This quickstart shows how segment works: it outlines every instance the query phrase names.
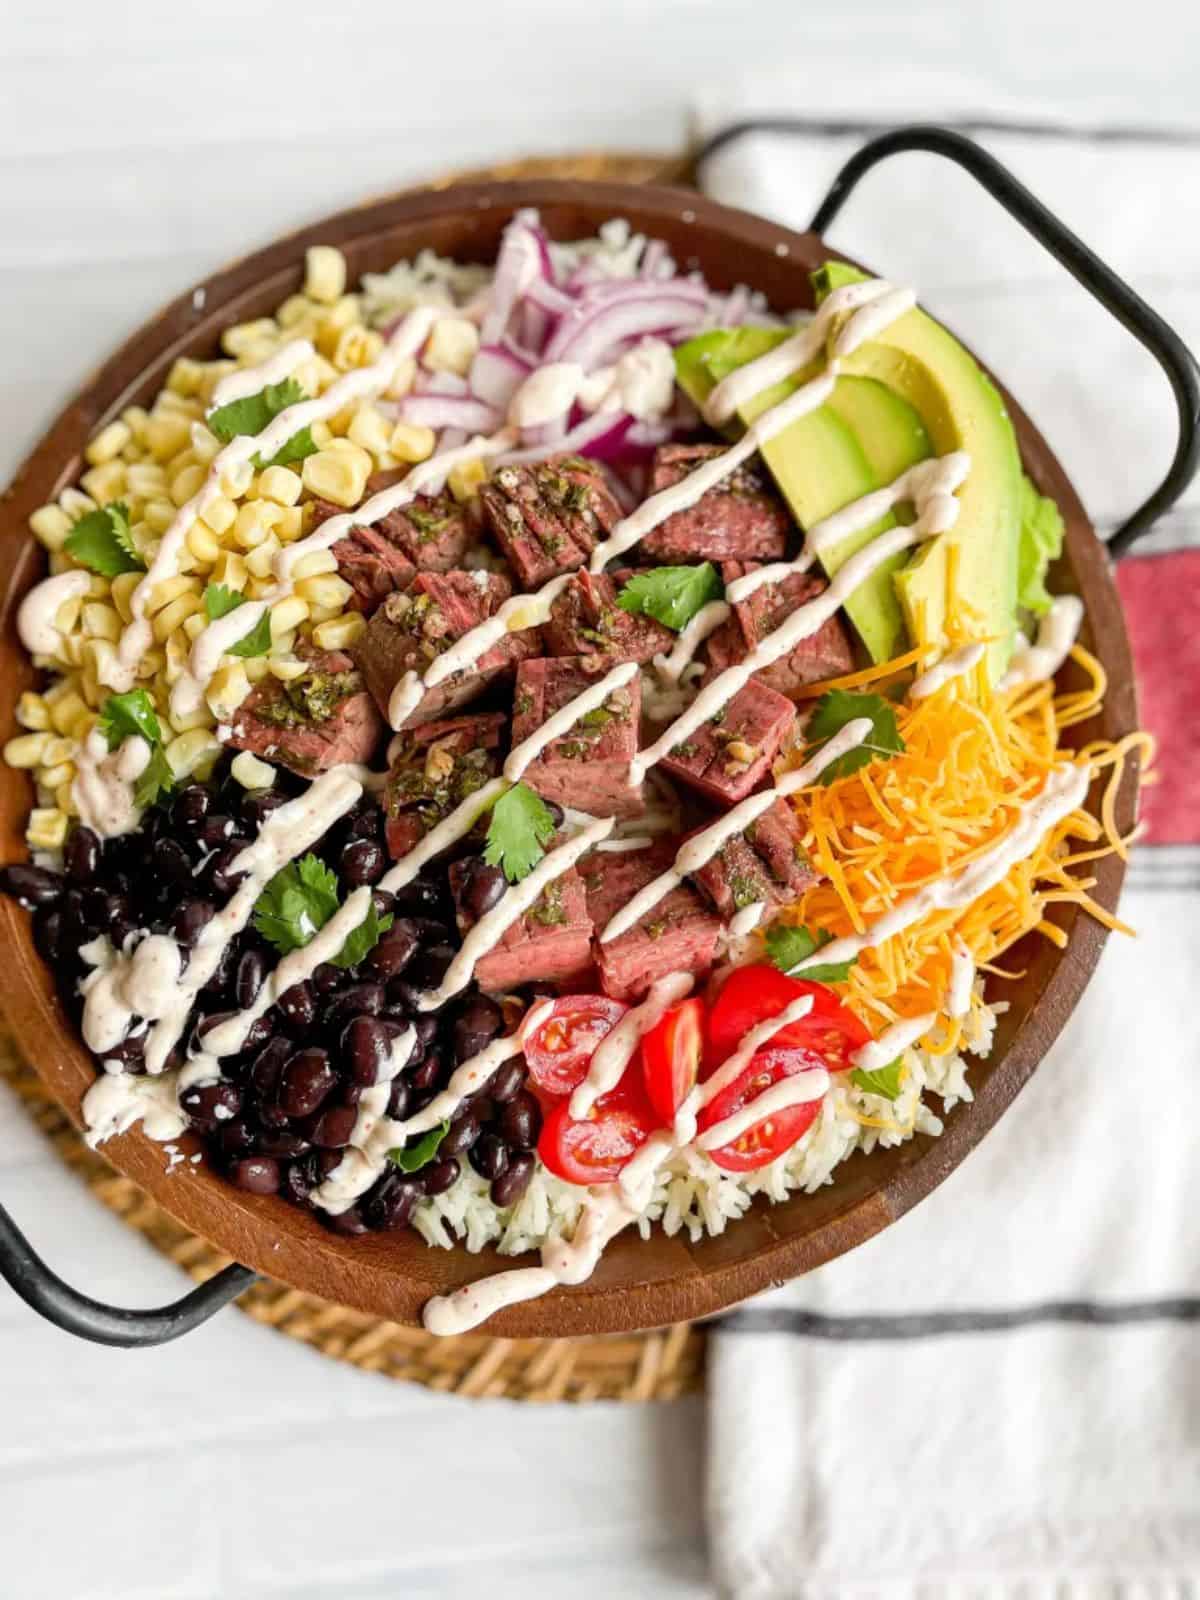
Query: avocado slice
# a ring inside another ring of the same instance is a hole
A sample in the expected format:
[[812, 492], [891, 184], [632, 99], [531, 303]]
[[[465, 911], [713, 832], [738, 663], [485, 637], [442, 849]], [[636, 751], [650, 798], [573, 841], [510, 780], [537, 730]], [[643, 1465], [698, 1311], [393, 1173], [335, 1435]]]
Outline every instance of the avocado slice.
[[[842, 378], [828, 402], [797, 421], [763, 446], [762, 455], [799, 524], [806, 529], [845, 505], [886, 484], [930, 452], [930, 443], [916, 411], [890, 390], [872, 379]], [[749, 327], [700, 335], [676, 351], [677, 380], [698, 405], [724, 376], [788, 338], [788, 331]], [[892, 581], [908, 560], [903, 552], [878, 568], [848, 599], [844, 609], [874, 661], [887, 661], [900, 652], [904, 637], [904, 619]], [[868, 528], [851, 535], [821, 553], [822, 566], [832, 577], [849, 556], [897, 521], [891, 513]], [[787, 396], [811, 374], [806, 372], [759, 394], [741, 412], [745, 424]]]
[[[958, 493], [960, 512], [952, 530], [925, 545], [894, 580], [911, 638], [944, 643], [950, 579], [953, 572], [956, 601], [973, 612], [992, 641], [987, 658], [994, 681], [1008, 665], [1016, 619], [1021, 511], [1021, 465], [1013, 426], [998, 391], [959, 342], [923, 311], [913, 308], [844, 360], [846, 374], [873, 379], [905, 399], [918, 413], [937, 455], [964, 449], [971, 458], [971, 471]], [[840, 262], [828, 262], [813, 275], [818, 301], [842, 284], [861, 280], [866, 275]]]

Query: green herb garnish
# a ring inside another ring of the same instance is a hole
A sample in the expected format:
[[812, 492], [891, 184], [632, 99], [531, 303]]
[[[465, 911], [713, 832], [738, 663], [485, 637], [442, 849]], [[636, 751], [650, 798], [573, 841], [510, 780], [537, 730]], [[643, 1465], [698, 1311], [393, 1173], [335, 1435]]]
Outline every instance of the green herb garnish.
[[[826, 930], [810, 931], [807, 927], [776, 924], [768, 929], [765, 936], [766, 951], [771, 961], [783, 972], [791, 975], [799, 965], [832, 941], [833, 935]], [[844, 962], [812, 965], [803, 969], [799, 976], [816, 982], [830, 983], [847, 981], [856, 956]]]
[[447, 1119], [414, 1141], [408, 1142], [405, 1146], [388, 1151], [388, 1160], [407, 1174], [415, 1173], [432, 1161], [451, 1125]]
[[490, 865], [500, 865], [508, 881], [514, 883], [526, 877], [544, 854], [546, 845], [554, 835], [556, 826], [552, 815], [540, 797], [524, 783], [518, 782], [497, 801], [493, 809], [483, 858]]
[[145, 566], [132, 540], [128, 508], [124, 502], [116, 501], [88, 513], [75, 524], [64, 545], [65, 550], [81, 565], [109, 579], [131, 571], [145, 571]]
[[819, 748], [850, 722], [859, 718], [869, 718], [873, 729], [866, 740], [831, 763], [821, 774], [819, 782], [826, 786], [861, 769], [877, 757], [886, 759], [903, 752], [906, 746], [899, 732], [894, 707], [879, 695], [858, 693], [842, 690], [830, 690], [819, 700], [805, 731], [806, 737], [813, 749]]
[[123, 694], [110, 696], [100, 711], [98, 725], [111, 751], [117, 749], [127, 737], [140, 737], [150, 748], [149, 762], [135, 781], [134, 796], [136, 805], [143, 810], [153, 806], [175, 786], [175, 778], [164, 751], [161, 728], [150, 697], [145, 690], [137, 689]]
[[[272, 643], [269, 610], [265, 609], [257, 622], [236, 644], [229, 647], [227, 654], [244, 658], [257, 657], [268, 653]], [[246, 597], [222, 585], [210, 584], [204, 590], [203, 600], [206, 614], [210, 621], [214, 621], [241, 607], [246, 601]]]
[[[255, 928], [282, 956], [305, 946], [339, 909], [339, 887], [336, 875], [318, 856], [309, 853], [281, 869], [267, 884], [255, 904], [253, 916]], [[356, 966], [370, 951], [393, 922], [390, 914], [379, 917], [373, 904], [365, 917], [347, 936], [338, 954], [331, 958], [331, 964], [344, 968]]]
[[901, 1058], [898, 1057], [890, 1063], [879, 1069], [871, 1071], [856, 1068], [850, 1074], [850, 1082], [866, 1092], [877, 1095], [890, 1101], [895, 1100], [901, 1091], [904, 1070]]
[[339, 954], [331, 960], [333, 965], [344, 969], [358, 965], [378, 942], [381, 936], [392, 926], [395, 917], [390, 913], [379, 916], [373, 902], [364, 920], [348, 934]]
[[[226, 444], [238, 436], [261, 434], [279, 414], [308, 398], [294, 378], [288, 378], [278, 384], [268, 385], [256, 393], [231, 402], [209, 413], [206, 424], [218, 439]], [[306, 426], [290, 437], [268, 464], [257, 455], [253, 459], [254, 470], [261, 471], [267, 465], [284, 465], [303, 460], [317, 450], [310, 427]]]
[[623, 586], [617, 598], [617, 605], [628, 612], [647, 615], [678, 632], [709, 602], [720, 599], [724, 592], [722, 581], [713, 563], [705, 562], [696, 566], [666, 566], [633, 576]]

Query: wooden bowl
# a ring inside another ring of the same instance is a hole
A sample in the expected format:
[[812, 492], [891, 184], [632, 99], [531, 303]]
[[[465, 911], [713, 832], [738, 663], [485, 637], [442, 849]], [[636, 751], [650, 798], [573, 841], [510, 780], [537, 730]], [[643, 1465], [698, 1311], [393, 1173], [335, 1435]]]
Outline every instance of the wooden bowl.
[[[132, 403], [149, 404], [178, 355], [212, 356], [223, 326], [268, 313], [301, 285], [304, 247], [319, 242], [341, 246], [354, 278], [430, 247], [446, 256], [492, 260], [502, 228], [517, 208], [535, 205], [555, 238], [585, 237], [613, 215], [666, 242], [682, 265], [699, 267], [718, 289], [748, 282], [781, 309], [810, 303], [808, 270], [833, 254], [814, 234], [797, 234], [679, 189], [541, 180], [408, 193], [335, 215], [233, 264], [175, 300], [128, 341], [88, 382], [25, 462], [0, 505], [0, 553], [9, 576], [3, 601], [0, 682], [4, 738], [13, 732], [13, 706], [36, 676], [17, 639], [14, 621], [19, 600], [43, 571], [44, 557], [26, 528], [29, 514], [74, 481], [92, 431]], [[776, 1206], [757, 1205], [723, 1235], [693, 1245], [678, 1237], [623, 1235], [610, 1247], [591, 1282], [503, 1312], [488, 1327], [510, 1335], [569, 1336], [624, 1331], [698, 1318], [818, 1266], [878, 1232], [938, 1185], [988, 1131], [1034, 1070], [1075, 1006], [1096, 963], [1106, 931], [1072, 906], [1058, 905], [1050, 913], [1071, 936], [1065, 951], [1032, 937], [1012, 962], [1026, 974], [1017, 982], [993, 984], [992, 997], [1009, 1001], [990, 1059], [971, 1068], [976, 1100], [951, 1112], [943, 1136], [848, 1159], [827, 1188]], [[382, 1317], [414, 1324], [426, 1299], [509, 1263], [490, 1251], [431, 1250], [412, 1232], [343, 1239], [284, 1201], [246, 1196], [205, 1166], [167, 1169], [163, 1149], [136, 1130], [104, 1145], [105, 1156], [186, 1226], [270, 1278]], [[1027, 469], [1043, 491], [1054, 496], [1067, 519], [1066, 552], [1055, 578], [1059, 587], [1077, 589], [1086, 603], [1085, 640], [1109, 673], [1109, 693], [1100, 717], [1071, 731], [1075, 741], [1119, 737], [1136, 727], [1136, 706], [1128, 641], [1106, 554], [1064, 472], [1028, 418], [1008, 399]], [[12, 1029], [42, 1078], [75, 1122], [95, 1068], [56, 996], [53, 977], [33, 948], [28, 915], [3, 899], [0, 917], [6, 948], [0, 998]], [[21, 774], [0, 766], [0, 852], [5, 861], [21, 859], [30, 785]], [[1108, 908], [1116, 904], [1124, 865], [1112, 855], [1096, 864], [1095, 897]], [[1131, 773], [1120, 802], [1122, 828], [1133, 820], [1134, 785]]]

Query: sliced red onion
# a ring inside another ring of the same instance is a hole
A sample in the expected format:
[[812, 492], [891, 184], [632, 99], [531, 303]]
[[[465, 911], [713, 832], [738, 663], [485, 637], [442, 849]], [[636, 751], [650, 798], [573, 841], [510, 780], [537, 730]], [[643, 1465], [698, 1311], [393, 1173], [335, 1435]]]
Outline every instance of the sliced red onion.
[[668, 260], [666, 243], [661, 239], [653, 238], [648, 241], [643, 252], [639, 268], [639, 276], [644, 280], [655, 280], [670, 275], [662, 273], [661, 268]]
[[538, 448], [549, 447], [560, 448], [567, 431], [567, 419], [565, 415], [551, 421], [521, 429], [521, 442], [523, 447]]
[[634, 339], [654, 333], [660, 336], [693, 328], [703, 321], [706, 307], [692, 297], [674, 294], [674, 282], [664, 285], [633, 284], [633, 288], [652, 292], [604, 301], [590, 306], [581, 306], [561, 320], [544, 353], [545, 361], [575, 361], [589, 371], [609, 360], [613, 348]]
[[467, 396], [470, 392], [467, 379], [455, 373], [440, 371], [435, 372], [420, 368], [417, 373], [412, 392], [413, 395]]
[[577, 454], [603, 460], [618, 452], [620, 444], [633, 419], [626, 413], [610, 412], [588, 417], [565, 432], [558, 439], [545, 444], [531, 445], [509, 453], [498, 459], [500, 464], [520, 464], [538, 461], [557, 454]]
[[403, 421], [438, 431], [444, 428], [455, 428], [487, 434], [496, 431], [503, 423], [503, 412], [469, 395], [414, 395], [406, 396], [399, 404], [398, 414]]
[[525, 297], [517, 306], [513, 320], [516, 334], [522, 346], [540, 352], [547, 341], [552, 319], [542, 307], [532, 302], [529, 297]]
[[534, 281], [526, 292], [526, 299], [555, 316], [559, 316], [572, 310], [575, 303], [571, 296], [546, 279], [539, 278]]
[[481, 346], [474, 359], [470, 370], [469, 385], [472, 397], [505, 412], [516, 390], [533, 369], [535, 361], [520, 355], [510, 343]]

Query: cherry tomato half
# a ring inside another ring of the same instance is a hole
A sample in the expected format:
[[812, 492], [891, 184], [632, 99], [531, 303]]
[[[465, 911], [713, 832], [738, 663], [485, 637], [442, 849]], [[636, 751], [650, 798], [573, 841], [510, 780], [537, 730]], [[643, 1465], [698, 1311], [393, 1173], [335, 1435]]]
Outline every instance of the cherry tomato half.
[[537, 1027], [526, 1041], [524, 1051], [530, 1077], [537, 1088], [556, 1096], [568, 1096], [585, 1077], [592, 1057], [598, 1045], [630, 1008], [621, 1002], [598, 995], [571, 995], [556, 1000], [547, 1018]]
[[583, 1186], [613, 1182], [656, 1127], [655, 1115], [635, 1072], [627, 1074], [617, 1088], [599, 1098], [586, 1119], [571, 1118], [568, 1100], [561, 1101], [546, 1120], [538, 1144], [538, 1155], [547, 1169], [567, 1182]]
[[[767, 1165], [797, 1142], [814, 1122], [822, 1102], [818, 1099], [785, 1108], [754, 1124], [733, 1141], [707, 1152], [712, 1161], [724, 1170], [736, 1172], [752, 1171]], [[805, 1049], [767, 1048], [757, 1053], [740, 1076], [704, 1108], [698, 1120], [699, 1131], [703, 1132], [732, 1115], [781, 1079], [824, 1065], [822, 1057]]]
[[806, 1016], [780, 1030], [769, 1042], [773, 1049], [808, 1049], [818, 1054], [819, 1062], [832, 1072], [849, 1069], [851, 1053], [870, 1038], [869, 1030], [838, 998], [834, 991], [824, 984], [785, 975], [769, 964], [757, 964], [734, 969], [722, 988], [709, 1014], [709, 1065], [716, 1066], [733, 1052], [749, 1029], [782, 1011], [792, 1001], [808, 994], [814, 1005]]
[[642, 1040], [642, 1066], [648, 1098], [661, 1124], [670, 1124], [681, 1104], [696, 1083], [704, 1047], [705, 1006], [701, 999], [691, 998], [668, 1010]]

